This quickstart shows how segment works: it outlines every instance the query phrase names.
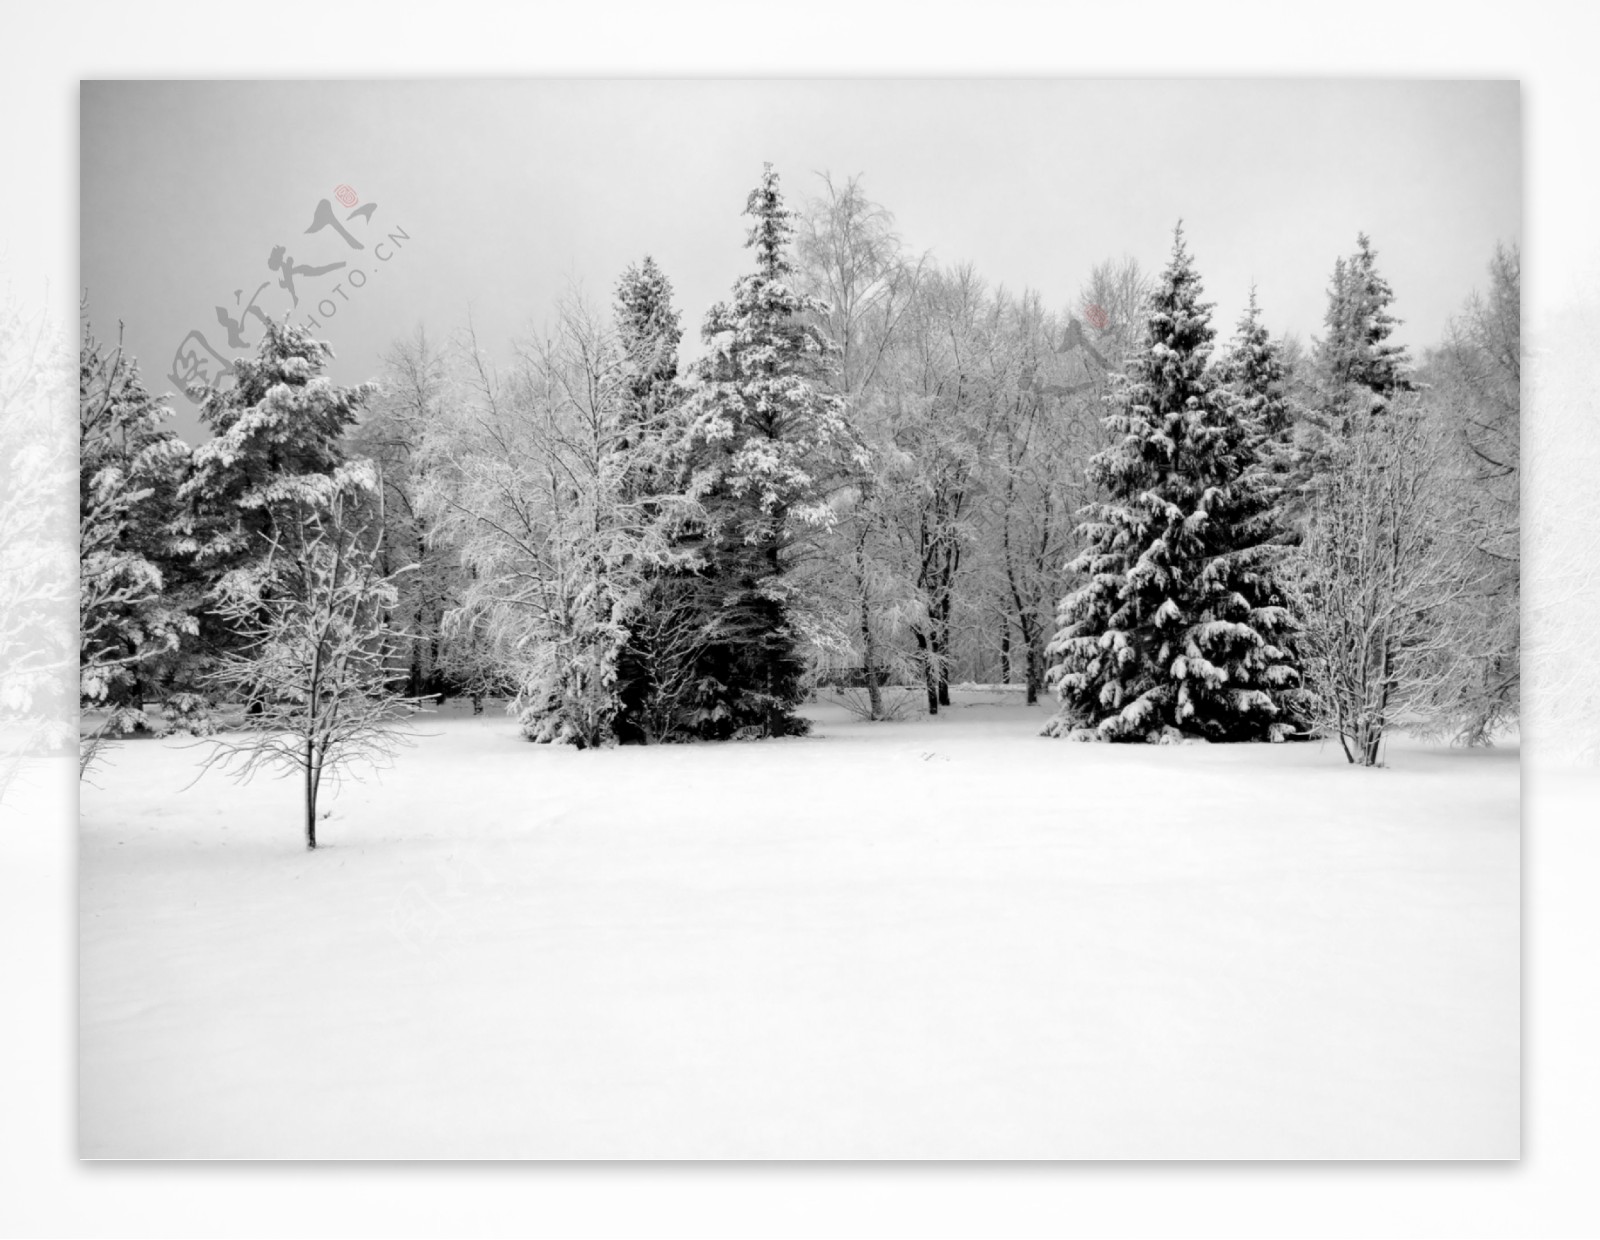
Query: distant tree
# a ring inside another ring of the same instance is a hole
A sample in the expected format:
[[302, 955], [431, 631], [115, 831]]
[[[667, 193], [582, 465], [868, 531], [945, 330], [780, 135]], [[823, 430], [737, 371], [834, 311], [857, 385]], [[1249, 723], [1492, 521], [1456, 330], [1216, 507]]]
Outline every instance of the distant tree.
[[819, 380], [832, 352], [814, 317], [827, 314], [827, 306], [797, 291], [789, 249], [793, 226], [770, 163], [744, 211], [753, 221], [746, 245], [754, 251], [756, 270], [737, 280], [731, 301], [711, 308], [701, 330], [709, 352], [696, 367], [694, 387], [689, 397], [691, 492], [705, 512], [699, 531], [711, 637], [698, 667], [696, 726], [707, 739], [752, 734], [769, 736], [802, 733], [808, 724], [793, 711], [804, 696], [802, 634], [786, 574], [786, 556], [804, 530], [824, 527], [834, 519], [820, 492], [819, 475], [825, 455], [847, 442], [844, 402]]
[[848, 659], [849, 667], [819, 669], [823, 677], [859, 681], [866, 719], [881, 720], [895, 713], [882, 692], [884, 682], [909, 670], [900, 646], [909, 629], [916, 591], [896, 546], [893, 517], [899, 486], [905, 481], [904, 456], [895, 446], [891, 393], [902, 330], [926, 269], [926, 261], [906, 254], [891, 212], [868, 197], [858, 176], [839, 182], [823, 174], [823, 192], [809, 202], [799, 221], [796, 248], [799, 286], [827, 307], [817, 322], [835, 350], [833, 363], [818, 379], [846, 403], [854, 451], [836, 454], [825, 484], [835, 515], [819, 549], [796, 569], [834, 623], [812, 643], [820, 660]]
[[[1036, 702], [1045, 685], [1046, 647], [1053, 630], [1054, 610], [1066, 584], [1063, 566], [1075, 549], [1074, 513], [1091, 497], [1084, 466], [1105, 437], [1098, 419], [1089, 416], [1102, 383], [1086, 391], [1059, 392], [1037, 378], [1048, 369], [1057, 320], [1045, 312], [1036, 293], [996, 296], [1001, 315], [991, 369], [995, 382], [994, 432], [984, 471], [983, 527], [975, 534], [986, 548], [982, 559], [995, 583], [1003, 680], [1010, 682], [1019, 664], [1028, 704]], [[1013, 629], [1021, 640], [1012, 643]]]
[[990, 469], [1005, 392], [1020, 376], [1005, 357], [1002, 308], [971, 266], [926, 271], [906, 316], [897, 383], [890, 414], [894, 447], [909, 467], [897, 493], [894, 518], [907, 573], [917, 593], [921, 614], [910, 624], [930, 715], [950, 704], [950, 681], [965, 587], [972, 574], [974, 550], [981, 545]]
[[[614, 304], [615, 331], [625, 370], [623, 399], [627, 418], [637, 426], [639, 434], [656, 439], [662, 438], [661, 419], [682, 400], [678, 351], [682, 336], [680, 314], [674, 306], [672, 284], [652, 257], [647, 255], [637, 264], [630, 264], [616, 285]], [[630, 479], [630, 484], [647, 490], [652, 478]]]
[[1263, 432], [1228, 390], [1218, 384], [1210, 364], [1211, 315], [1179, 227], [1170, 260], [1149, 305], [1145, 346], [1113, 384], [1106, 423], [1116, 441], [1092, 460], [1089, 474], [1109, 494], [1107, 501], [1089, 506], [1080, 532], [1088, 546], [1069, 566], [1084, 582], [1061, 601], [1059, 632], [1048, 650], [1062, 710], [1047, 734], [1094, 734], [1106, 740], [1158, 740], [1176, 730], [1219, 740], [1282, 739], [1298, 731], [1302, 691], [1287, 641], [1293, 622], [1273, 573], [1273, 490], [1258, 456]]
[[1069, 583], [1065, 566], [1081, 549], [1074, 514], [1097, 493], [1085, 469], [1092, 457], [1112, 442], [1102, 422], [1103, 401], [1114, 376], [1124, 370], [1142, 342], [1153, 283], [1134, 258], [1125, 257], [1096, 263], [1065, 320], [1043, 312], [1034, 293], [1017, 298], [996, 294], [1002, 310], [996, 375], [1001, 384], [983, 508], [986, 576], [995, 579], [1002, 679], [1009, 683], [1021, 677], [1030, 705], [1042, 694], [1048, 664], [1047, 645], [1054, 632], [1056, 607]]
[[1119, 259], [1101, 261], [1094, 266], [1077, 299], [1076, 315], [1086, 325], [1097, 352], [1105, 359], [1109, 373], [1119, 373], [1140, 348], [1147, 320], [1148, 301], [1154, 290], [1154, 283], [1135, 258], [1125, 256]]
[[1384, 413], [1398, 395], [1415, 390], [1408, 351], [1390, 337], [1401, 322], [1389, 311], [1395, 297], [1392, 288], [1376, 267], [1377, 255], [1365, 233], [1358, 235], [1356, 252], [1337, 261], [1328, 294], [1324, 336], [1316, 342], [1315, 361], [1323, 392], [1323, 419], [1329, 432], [1349, 433], [1361, 416]]
[[144, 726], [142, 673], [156, 658], [176, 651], [184, 635], [196, 633], [196, 623], [183, 598], [166, 585], [178, 558], [173, 529], [179, 488], [190, 447], [164, 424], [173, 411], [153, 398], [140, 381], [137, 364], [119, 346], [108, 352], [85, 325], [79, 357], [79, 708], [108, 707], [112, 712], [104, 726], [81, 747], [81, 767], [86, 770], [102, 736]]
[[[386, 621], [398, 598], [394, 577], [380, 573], [376, 542], [378, 529], [353, 516], [357, 500], [336, 492], [324, 506], [307, 508], [294, 538], [271, 537], [256, 570], [231, 573], [221, 585], [218, 608], [238, 637], [208, 678], [212, 688], [225, 699], [258, 704], [236, 731], [215, 738], [204, 767], [218, 766], [243, 780], [264, 769], [279, 768], [298, 774], [303, 786], [304, 833], [308, 850], [317, 848], [317, 810], [325, 779], [387, 760], [404, 737], [396, 730], [398, 692], [406, 671], [391, 657], [396, 633]], [[376, 478], [367, 478], [367, 489], [376, 489]]]
[[1238, 323], [1235, 334], [1219, 364], [1217, 377], [1235, 396], [1241, 415], [1254, 423], [1269, 440], [1279, 441], [1286, 437], [1295, 422], [1281, 344], [1273, 339], [1262, 320], [1256, 290], [1252, 285], [1247, 306]]
[[462, 571], [457, 550], [448, 540], [434, 538], [418, 503], [427, 464], [421, 448], [432, 428], [441, 422], [446, 404], [455, 399], [454, 350], [434, 340], [419, 326], [411, 337], [396, 342], [386, 351], [380, 392], [363, 406], [359, 422], [344, 439], [348, 453], [372, 460], [377, 467], [380, 491], [369, 500], [382, 511], [381, 566], [386, 574], [407, 570], [396, 579], [400, 603], [393, 619], [408, 668], [407, 694], [411, 696], [460, 691], [467, 687], [450, 674], [443, 617], [460, 599]]
[[1482, 588], [1464, 602], [1473, 658], [1453, 662], [1460, 678], [1444, 684], [1433, 711], [1443, 719], [1449, 718], [1459, 740], [1480, 744], [1518, 716], [1521, 684], [1520, 571], [1520, 392], [1521, 388], [1520, 251], [1498, 246], [1491, 265], [1488, 296], [1473, 295], [1462, 314], [1448, 325], [1444, 344], [1426, 360], [1427, 404], [1442, 429], [1449, 446], [1440, 483], [1452, 489], [1447, 529], [1470, 548], [1473, 577]]
[[1282, 341], [1273, 338], [1263, 322], [1255, 289], [1252, 285], [1248, 303], [1236, 327], [1235, 333], [1216, 365], [1216, 380], [1236, 402], [1239, 417], [1253, 427], [1258, 437], [1257, 454], [1271, 481], [1280, 534], [1290, 536], [1297, 508], [1297, 455], [1294, 436], [1306, 412], [1297, 390], [1294, 372], [1295, 355]]

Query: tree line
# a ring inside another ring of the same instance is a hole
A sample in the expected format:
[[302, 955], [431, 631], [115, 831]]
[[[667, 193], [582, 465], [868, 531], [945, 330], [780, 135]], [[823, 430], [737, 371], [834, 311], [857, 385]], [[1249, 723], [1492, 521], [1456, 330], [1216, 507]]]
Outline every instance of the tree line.
[[702, 356], [681, 362], [682, 321], [668, 276], [647, 256], [621, 274], [608, 310], [568, 293], [545, 330], [498, 363], [468, 328], [444, 340], [421, 330], [390, 348], [380, 382], [342, 388], [325, 376], [328, 348], [288, 321], [270, 326], [231, 386], [201, 392], [207, 442], [186, 445], [125, 354], [85, 331], [80, 357], [80, 702], [103, 711], [102, 736], [147, 727], [209, 732], [219, 701], [245, 707], [245, 729], [303, 738], [296, 758], [311, 779], [347, 724], [365, 738], [394, 699], [444, 693], [507, 698], [529, 740], [588, 746], [792, 735], [807, 728], [798, 706], [821, 683], [870, 720], [949, 706], [952, 681], [1010, 682], [1060, 702], [1048, 734], [1117, 741], [1338, 739], [1353, 763], [1378, 763], [1383, 733], [1401, 724], [1480, 743], [1517, 717], [1520, 260], [1516, 248], [1495, 251], [1486, 291], [1466, 303], [1440, 343], [1415, 360], [1394, 339], [1393, 295], [1366, 235], [1333, 267], [1323, 332], [1309, 347], [1267, 331], [1256, 298], [1222, 341], [1180, 225], [1160, 273], [1123, 258], [1096, 266], [1073, 306], [1058, 309], [907, 248], [889, 211], [850, 178], [791, 210], [769, 165], [745, 204], [751, 267], [701, 321]]

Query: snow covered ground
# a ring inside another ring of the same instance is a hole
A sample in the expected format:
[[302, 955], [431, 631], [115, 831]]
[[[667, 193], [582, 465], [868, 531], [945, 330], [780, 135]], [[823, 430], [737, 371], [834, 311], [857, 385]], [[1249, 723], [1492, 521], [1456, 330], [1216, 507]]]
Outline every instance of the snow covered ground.
[[302, 849], [295, 785], [195, 777], [198, 754], [177, 740], [126, 742], [81, 795], [79, 1152], [88, 1157], [983, 1158], [1516, 1158], [1519, 1146], [1519, 779], [1516, 747], [1469, 753], [1396, 741], [1384, 771], [1353, 770], [1334, 746], [1111, 747], [1037, 738], [1046, 710], [974, 690], [942, 717], [868, 726], [823, 703], [815, 736], [768, 742], [587, 752], [529, 746], [504, 715], [424, 714], [418, 744], [379, 778], [341, 788], [314, 855]]

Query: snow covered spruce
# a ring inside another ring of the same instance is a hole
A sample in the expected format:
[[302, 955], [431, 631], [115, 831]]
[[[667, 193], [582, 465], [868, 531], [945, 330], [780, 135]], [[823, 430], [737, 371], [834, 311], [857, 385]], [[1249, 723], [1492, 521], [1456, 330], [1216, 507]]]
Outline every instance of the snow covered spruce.
[[1210, 740], [1281, 740], [1299, 732], [1307, 702], [1289, 640], [1295, 626], [1272, 571], [1283, 534], [1263, 448], [1274, 429], [1265, 417], [1276, 358], [1258, 329], [1254, 304], [1244, 318], [1236, 352], [1219, 367], [1212, 362], [1210, 313], [1179, 227], [1170, 261], [1149, 304], [1145, 346], [1113, 382], [1105, 426], [1118, 439], [1089, 462], [1089, 477], [1108, 493], [1078, 529], [1086, 546], [1068, 567], [1086, 580], [1061, 603], [1062, 628], [1048, 649], [1055, 660], [1049, 673], [1064, 706], [1048, 734], [1115, 740], [1168, 740], [1188, 731]]

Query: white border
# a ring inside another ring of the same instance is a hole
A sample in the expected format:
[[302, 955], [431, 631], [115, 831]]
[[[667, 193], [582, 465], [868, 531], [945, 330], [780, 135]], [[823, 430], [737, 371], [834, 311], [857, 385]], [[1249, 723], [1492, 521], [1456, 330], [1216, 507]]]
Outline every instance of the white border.
[[[1589, 821], [1600, 779], [1532, 771], [1525, 778], [1528, 939], [1527, 1121], [1523, 1163], [1474, 1165], [616, 1166], [469, 1164], [420, 1166], [78, 1165], [72, 1149], [73, 794], [70, 776], [37, 791], [38, 817], [0, 821], [0, 1235], [1111, 1235], [1279, 1236], [1595, 1234], [1598, 1213], [1586, 1180], [1597, 1158], [1600, 1022], [1595, 960], [1600, 834]], [[19, 297], [49, 297], [68, 333], [75, 322], [77, 79], [102, 76], [275, 77], [534, 74], [1271, 76], [1342, 75], [1521, 78], [1525, 85], [1529, 319], [1554, 315], [1600, 266], [1594, 131], [1600, 123], [1600, 87], [1590, 63], [1600, 30], [1574, 6], [1336, 4], [1293, 17], [1279, 4], [1093, 6], [813, 3], [753, 10], [750, 4], [508, 6], [304, 3], [49, 5], [37, 0], [0, 18], [0, 249]], [[1568, 496], [1529, 493], [1525, 504], [1560, 505]]]

